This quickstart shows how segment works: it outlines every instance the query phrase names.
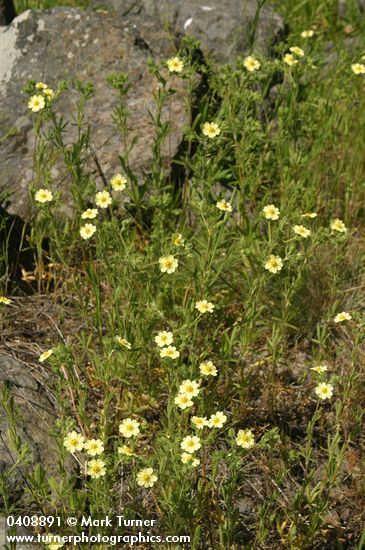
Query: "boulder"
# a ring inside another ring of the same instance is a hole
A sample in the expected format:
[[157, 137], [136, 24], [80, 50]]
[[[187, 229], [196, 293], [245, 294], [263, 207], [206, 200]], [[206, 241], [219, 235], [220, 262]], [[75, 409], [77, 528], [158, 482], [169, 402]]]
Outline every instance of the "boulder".
[[132, 13], [150, 16], [158, 20], [163, 27], [171, 27], [176, 30], [182, 35], [191, 35], [199, 39], [203, 52], [219, 62], [233, 62], [238, 54], [243, 55], [250, 53], [252, 42], [255, 51], [267, 54], [273, 44], [284, 31], [284, 23], [281, 17], [270, 7], [265, 5], [258, 11], [258, 0], [207, 0], [203, 2], [199, 0], [105, 0], [101, 2], [97, 0], [93, 0], [92, 4], [94, 8], [101, 5], [114, 12], [124, 16]]
[[[32, 219], [32, 203], [29, 192], [29, 187], [33, 180], [33, 154], [35, 138], [33, 127], [34, 116], [27, 107], [27, 97], [21, 90], [29, 79], [45, 82], [53, 90], [61, 79], [71, 82], [76, 79], [95, 84], [95, 93], [87, 105], [86, 114], [91, 126], [91, 143], [107, 180], [121, 167], [117, 156], [123, 151], [122, 141], [114, 126], [112, 114], [118, 102], [116, 92], [110, 88], [106, 81], [108, 74], [124, 72], [128, 74], [131, 87], [126, 97], [126, 106], [129, 112], [129, 144], [134, 138], [138, 139], [129, 157], [131, 166], [137, 174], [148, 169], [152, 156], [151, 147], [154, 137], [149, 112], [154, 110], [154, 93], [157, 81], [148, 71], [147, 60], [151, 57], [158, 61], [163, 61], [175, 53], [170, 37], [156, 22], [146, 16], [128, 16], [123, 19], [104, 12], [88, 12], [64, 8], [57, 8], [46, 11], [26, 11], [19, 16], [7, 27], [0, 27], [0, 196], [7, 196], [5, 205], [8, 212], [27, 221]], [[182, 139], [184, 126], [189, 123], [185, 101], [181, 95], [186, 81], [174, 76], [172, 82], [176, 91], [162, 117], [172, 119], [172, 128], [163, 150], [163, 158], [167, 167], [175, 155]], [[51, 168], [52, 188], [61, 191], [65, 213], [70, 211], [68, 175], [63, 163], [59, 161]], [[57, 105], [57, 111], [70, 121], [79, 96], [76, 91], [71, 89], [62, 95]], [[103, 185], [96, 171], [95, 163], [90, 159], [90, 165], [95, 173], [96, 184]], [[76, 130], [70, 125], [67, 139], [71, 142]]]

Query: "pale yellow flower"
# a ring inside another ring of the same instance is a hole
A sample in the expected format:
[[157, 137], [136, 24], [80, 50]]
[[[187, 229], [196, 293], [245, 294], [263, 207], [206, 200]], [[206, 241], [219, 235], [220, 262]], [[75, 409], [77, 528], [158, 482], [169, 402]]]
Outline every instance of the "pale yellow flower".
[[334, 323], [338, 323], [353, 319], [352, 318], [352, 316], [347, 312], [343, 311], [343, 312], [337, 314], [334, 319]]
[[131, 349], [132, 345], [129, 341], [122, 337], [117, 335], [115, 338], [116, 342], [120, 345], [126, 347], [127, 349]]
[[292, 66], [298, 63], [297, 58], [296, 60], [294, 56], [295, 55], [287, 53], [289, 54], [285, 54], [283, 60], [288, 66]]
[[43, 363], [44, 362], [53, 354], [53, 349], [50, 349], [42, 353], [39, 357], [39, 362]]
[[249, 56], [244, 59], [243, 63], [245, 67], [249, 72], [253, 72], [259, 69], [260, 68], [260, 64], [258, 60], [251, 56]]
[[231, 203], [226, 201], [227, 200], [222, 199], [216, 203], [216, 206], [219, 210], [228, 212], [232, 212], [232, 207]]
[[84, 447], [88, 455], [92, 456], [96, 456], [102, 454], [104, 451], [104, 447], [103, 442], [99, 439], [92, 439], [85, 442]]
[[110, 179], [110, 184], [114, 191], [121, 191], [125, 189], [126, 187], [127, 179], [119, 173], [115, 175]]
[[185, 464], [189, 464], [194, 467], [198, 466], [200, 464], [200, 460], [192, 455], [192, 454], [185, 452], [183, 452], [181, 456], [181, 462]]
[[211, 313], [213, 312], [215, 306], [211, 303], [204, 299], [204, 300], [197, 301], [195, 304], [195, 309], [196, 309], [201, 313], [203, 314], [208, 312]]
[[167, 346], [169, 347], [162, 348], [160, 351], [160, 357], [163, 358], [168, 358], [175, 359], [179, 357], [180, 356], [180, 352], [176, 350], [176, 347], [172, 346]]
[[178, 266], [178, 261], [174, 256], [170, 255], [168, 256], [159, 258], [160, 270], [163, 273], [171, 274], [175, 272]]
[[186, 452], [189, 453], [193, 453], [201, 447], [200, 438], [197, 436], [189, 436], [191, 435], [184, 437], [180, 445], [181, 449]]
[[282, 270], [283, 264], [283, 260], [278, 256], [270, 255], [270, 256], [266, 262], [264, 267], [269, 271], [275, 274]]
[[50, 88], [47, 87], [47, 88], [43, 90], [44, 95], [46, 96], [48, 100], [49, 100], [53, 99], [54, 95], [54, 91]]
[[198, 382], [194, 380], [186, 379], [180, 384], [179, 389], [179, 393], [187, 395], [190, 398], [198, 396], [200, 392], [199, 384]]
[[200, 362], [199, 369], [202, 375], [207, 376], [217, 376], [217, 369], [213, 363], [212, 361], [205, 361], [201, 363]]
[[187, 408], [192, 407], [194, 403], [192, 402], [190, 395], [180, 393], [175, 397], [174, 402], [177, 406], [183, 410]]
[[82, 239], [86, 240], [92, 237], [96, 231], [97, 229], [95, 225], [91, 223], [86, 223], [85, 225], [80, 228], [80, 235], [82, 238]]
[[154, 340], [158, 347], [162, 347], [171, 345], [173, 341], [173, 333], [169, 331], [160, 331], [157, 335]]
[[40, 90], [44, 90], [48, 88], [48, 85], [42, 82], [37, 82], [35, 86], [35, 88]]
[[84, 447], [84, 436], [83, 436], [75, 431], [72, 431], [67, 434], [64, 439], [63, 443], [65, 447], [69, 452], [74, 453], [77, 451], [81, 451]]
[[254, 445], [255, 441], [254, 440], [254, 436], [251, 430], [247, 429], [243, 430], [239, 430], [237, 434], [236, 440], [236, 444], [241, 447], [245, 449], [249, 449], [250, 448]]
[[347, 231], [347, 229], [343, 221], [337, 218], [333, 221], [332, 221], [330, 226], [332, 230], [342, 233], [348, 232]]
[[105, 463], [103, 460], [99, 459], [93, 459], [88, 462], [87, 467], [87, 475], [94, 479], [97, 479], [104, 476], [106, 474]]
[[328, 370], [328, 367], [325, 365], [318, 365], [320, 366], [311, 367], [310, 371], [311, 370], [312, 370], [319, 374], [322, 374]]
[[318, 397], [322, 400], [329, 399], [332, 397], [333, 393], [333, 386], [330, 384], [322, 382], [315, 388], [315, 392]]
[[313, 37], [314, 33], [314, 31], [310, 29], [311, 30], [305, 30], [301, 32], [301, 37], [304, 38], [309, 38]]
[[43, 96], [41, 95], [32, 95], [28, 102], [28, 108], [33, 112], [37, 112], [41, 110], [45, 107], [45, 101]]
[[40, 189], [36, 191], [35, 196], [35, 200], [40, 203], [44, 203], [51, 202], [53, 199], [53, 195], [51, 191], [47, 189]]
[[65, 543], [63, 541], [62, 543], [61, 535], [55, 535], [50, 533], [46, 533], [48, 534], [42, 536], [47, 538], [46, 539], [45, 543], [47, 546], [49, 550], [58, 550], [63, 547]]
[[152, 468], [144, 468], [137, 473], [137, 484], [142, 487], [149, 488], [153, 486], [157, 480], [157, 475], [154, 474], [154, 472]]
[[133, 419], [129, 418], [127, 418], [122, 421], [119, 426], [119, 431], [124, 437], [129, 438], [136, 436], [140, 433], [140, 428], [139, 430], [140, 423]]
[[118, 447], [118, 454], [121, 454], [125, 456], [133, 456], [134, 453], [133, 452], [132, 448], [126, 445], [124, 445]]
[[299, 47], [293, 46], [294, 47], [290, 47], [290, 52], [299, 57], [303, 57], [305, 54], [303, 50]]
[[303, 238], [307, 238], [309, 235], [310, 237], [311, 232], [310, 230], [302, 225], [294, 225], [293, 228], [294, 233], [302, 237]]
[[94, 209], [89, 208], [83, 212], [82, 211], [81, 218], [84, 219], [94, 219], [96, 218], [98, 214], [98, 210], [94, 208]]
[[311, 213], [305, 213], [300, 216], [304, 218], [308, 218], [315, 219], [313, 218], [317, 217], [317, 213], [313, 213], [315, 212]]
[[202, 128], [203, 135], [204, 135], [210, 138], [213, 138], [219, 135], [221, 131], [218, 125], [214, 122], [205, 122]]
[[365, 65], [361, 63], [356, 63], [351, 65], [351, 68], [354, 74], [358, 75], [363, 74], [365, 74]]
[[273, 221], [278, 220], [278, 219], [280, 215], [280, 210], [275, 205], [271, 204], [264, 206], [263, 211], [264, 214], [266, 219], [273, 220]]
[[105, 190], [100, 192], [96, 193], [95, 198], [95, 202], [97, 206], [104, 209], [108, 207], [112, 202], [112, 198], [110, 194], [107, 190]]
[[4, 296], [0, 296], [0, 304], [9, 305], [11, 303], [13, 303], [11, 302], [13, 301], [8, 298]]
[[206, 417], [202, 417], [194, 416], [191, 418], [191, 422], [196, 429], [200, 430], [204, 428], [206, 426], [208, 426], [208, 421]]
[[176, 56], [167, 60], [166, 63], [169, 72], [174, 73], [181, 73], [184, 67], [184, 65], [183, 61], [179, 59], [180, 58]]
[[184, 239], [181, 233], [175, 233], [172, 238], [172, 243], [173, 241], [174, 246], [184, 246]]
[[227, 420], [227, 416], [222, 412], [221, 411], [217, 411], [216, 413], [211, 415], [210, 419], [208, 421], [208, 426], [211, 428], [222, 428], [224, 424]]

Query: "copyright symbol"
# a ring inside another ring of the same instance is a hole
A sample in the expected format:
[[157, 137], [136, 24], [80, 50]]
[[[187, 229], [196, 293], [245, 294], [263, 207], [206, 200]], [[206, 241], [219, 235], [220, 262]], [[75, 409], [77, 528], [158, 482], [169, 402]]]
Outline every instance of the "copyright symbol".
[[67, 523], [69, 526], [73, 526], [77, 525], [77, 518], [75, 517], [68, 517], [67, 519]]

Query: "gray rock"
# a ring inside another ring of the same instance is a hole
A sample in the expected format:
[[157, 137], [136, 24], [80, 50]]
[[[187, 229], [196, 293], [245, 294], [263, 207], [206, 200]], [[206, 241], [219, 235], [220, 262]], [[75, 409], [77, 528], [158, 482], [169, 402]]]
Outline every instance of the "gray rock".
[[[25, 364], [11, 356], [0, 352], [0, 387], [4, 384], [8, 385], [17, 410], [18, 419], [17, 432], [23, 443], [28, 445], [30, 451], [31, 471], [36, 464], [40, 463], [49, 470], [51, 474], [55, 472], [56, 455], [55, 450], [55, 444], [48, 435], [49, 427], [53, 426], [56, 418], [55, 412], [52, 404], [42, 389], [42, 385], [38, 379], [39, 375], [32, 374], [29, 365]], [[0, 471], [7, 471], [13, 466], [16, 459], [16, 454], [9, 440], [8, 431], [9, 426], [6, 415], [0, 406]], [[27, 484], [27, 466], [19, 465], [12, 474], [6, 485], [7, 498], [12, 501], [21, 499]]]
[[[135, 137], [139, 139], [130, 155], [130, 164], [137, 173], [148, 169], [152, 157], [151, 148], [154, 136], [148, 111], [154, 109], [153, 93], [156, 87], [156, 79], [149, 73], [146, 63], [150, 56], [157, 61], [164, 60], [175, 53], [168, 34], [155, 22], [147, 17], [131, 16], [122, 20], [114, 15], [100, 12], [83, 12], [75, 9], [58, 8], [45, 11], [27, 11], [16, 18], [8, 27], [0, 28], [0, 161], [1, 168], [0, 193], [10, 194], [6, 208], [10, 214], [15, 214], [26, 220], [31, 220], [32, 214], [29, 186], [33, 179], [33, 160], [34, 136], [32, 116], [27, 107], [27, 97], [20, 91], [29, 79], [46, 82], [53, 89], [60, 80], [72, 81], [76, 79], [93, 82], [96, 92], [89, 102], [86, 110], [91, 126], [91, 142], [107, 179], [120, 167], [118, 156], [122, 151], [121, 139], [114, 128], [112, 114], [117, 102], [116, 93], [107, 85], [105, 78], [111, 73], [126, 72], [132, 85], [126, 99], [126, 106], [130, 114], [129, 123], [130, 130], [129, 143]], [[172, 97], [169, 107], [165, 109], [163, 116], [166, 120], [171, 114], [172, 124], [171, 133], [163, 149], [163, 157], [167, 166], [175, 155], [182, 138], [184, 126], [189, 122], [185, 103], [180, 93], [185, 85], [183, 80], [175, 77], [173, 83], [178, 93]], [[62, 202], [65, 212], [69, 212], [69, 177], [62, 162], [56, 162], [52, 169], [52, 188], [62, 191]], [[70, 90], [63, 94], [57, 106], [57, 110], [69, 121], [78, 97], [76, 91]], [[69, 127], [68, 138], [71, 142], [75, 130]], [[90, 166], [96, 172], [94, 163], [90, 162]]]
[[102, 1], [94, 0], [92, 6], [96, 7], [101, 5], [122, 15], [133, 13], [138, 14], [144, 14], [158, 19], [162, 25], [175, 27], [180, 33], [194, 36], [200, 40], [203, 52], [212, 56], [217, 62], [232, 62], [238, 54], [246, 54], [250, 52], [252, 36], [254, 32], [254, 49], [263, 53], [267, 53], [275, 40], [284, 32], [284, 24], [282, 19], [270, 6], [265, 6], [259, 11], [255, 33], [254, 29], [258, 2], [254, 0], [196, 0], [107, 0]]

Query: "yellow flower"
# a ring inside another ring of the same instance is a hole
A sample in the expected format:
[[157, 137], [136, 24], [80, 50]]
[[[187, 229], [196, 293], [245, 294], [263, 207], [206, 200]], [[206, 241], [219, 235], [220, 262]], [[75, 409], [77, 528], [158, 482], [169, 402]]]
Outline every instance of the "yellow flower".
[[104, 447], [103, 442], [99, 439], [92, 439], [87, 441], [86, 441], [84, 445], [84, 449], [86, 450], [87, 454], [91, 456], [95, 456], [103, 453], [104, 451]]
[[33, 112], [37, 112], [41, 110], [45, 107], [45, 101], [43, 96], [41, 95], [32, 95], [28, 102], [28, 108]]
[[195, 428], [199, 430], [205, 428], [203, 427], [208, 426], [208, 421], [206, 417], [202, 417], [194, 416], [191, 418], [191, 422]]
[[142, 487], [148, 488], [153, 486], [157, 480], [157, 475], [155, 475], [153, 469], [151, 468], [144, 468], [137, 473], [137, 484]]
[[318, 397], [322, 400], [329, 399], [332, 397], [333, 393], [333, 385], [322, 382], [315, 388], [315, 392]]
[[95, 198], [95, 204], [101, 208], [107, 208], [112, 202], [112, 198], [110, 194], [107, 190], [106, 190], [96, 193]]
[[158, 347], [160, 347], [169, 346], [173, 341], [173, 336], [172, 332], [168, 331], [160, 331], [154, 340]]
[[180, 393], [175, 397], [174, 402], [177, 406], [183, 410], [184, 410], [189, 407], [193, 406], [193, 402], [190, 397], [189, 395]]
[[175, 272], [178, 266], [178, 261], [174, 256], [170, 255], [168, 256], [159, 258], [160, 270], [163, 273], [171, 274]]
[[44, 362], [52, 355], [53, 351], [53, 349], [49, 349], [49, 350], [42, 353], [39, 357], [39, 362], [43, 363]]
[[258, 60], [251, 56], [249, 56], [244, 59], [243, 63], [245, 67], [249, 72], [253, 72], [259, 69], [260, 68], [260, 64]]
[[304, 38], [309, 38], [313, 37], [314, 33], [314, 31], [310, 29], [311, 30], [305, 30], [301, 32], [301, 37]]
[[53, 99], [54, 95], [54, 91], [50, 88], [47, 87], [47, 88], [43, 90], [44, 95], [50, 100]]
[[295, 58], [293, 54], [286, 54], [283, 59], [284, 63], [286, 63], [288, 66], [292, 66], [298, 63], [298, 62]]
[[8, 298], [4, 296], [0, 296], [0, 304], [2, 304], [9, 305], [12, 301]]
[[304, 238], [307, 238], [311, 233], [311, 231], [303, 226], [304, 225], [294, 225], [293, 228], [294, 233]]
[[226, 201], [227, 200], [222, 199], [216, 203], [216, 206], [219, 210], [228, 212], [232, 212], [232, 207], [231, 203]]
[[187, 395], [189, 398], [196, 397], [200, 392], [199, 383], [194, 380], [190, 380], [188, 379], [183, 381], [180, 385], [179, 389], [179, 393]]
[[98, 214], [98, 210], [94, 208], [94, 209], [89, 208], [83, 212], [82, 211], [81, 218], [84, 219], [94, 219], [96, 218]]
[[62, 540], [60, 535], [54, 535], [50, 533], [49, 532], [46, 536], [46, 540], [45, 544], [46, 544], [49, 550], [58, 550], [63, 547], [65, 543]]
[[301, 217], [305, 218], [309, 218], [313, 219], [313, 218], [317, 217], [317, 213], [304, 213], [306, 214], [302, 214]]
[[295, 55], [299, 57], [303, 57], [305, 55], [303, 50], [301, 48], [294, 46], [289, 48], [291, 53], [292, 52]]
[[126, 445], [125, 445], [118, 447], [118, 454], [121, 454], [127, 456], [133, 456], [134, 453], [133, 452], [132, 448]]
[[100, 478], [106, 474], [105, 463], [103, 460], [99, 459], [93, 459], [88, 462], [87, 467], [87, 473], [91, 478], [96, 479]]
[[200, 363], [199, 368], [199, 369], [202, 375], [209, 376], [217, 376], [217, 369], [215, 366], [212, 361], [207, 361]]
[[130, 342], [124, 338], [121, 337], [117, 335], [115, 338], [116, 342], [122, 346], [126, 347], [127, 349], [131, 349], [132, 346]]
[[221, 131], [218, 125], [214, 122], [205, 122], [202, 128], [203, 135], [204, 135], [210, 138], [213, 138], [219, 135]]
[[356, 63], [351, 65], [351, 68], [354, 74], [360, 75], [361, 74], [365, 74], [365, 65], [361, 63]]
[[75, 431], [73, 431], [68, 433], [65, 437], [63, 442], [65, 447], [69, 452], [74, 453], [77, 451], [81, 451], [84, 447], [84, 437], [80, 434]]
[[263, 211], [264, 214], [266, 219], [272, 220], [274, 221], [278, 219], [280, 214], [280, 212], [279, 208], [278, 208], [272, 204], [269, 204], [264, 207], [262, 211]]
[[95, 225], [91, 223], [86, 223], [85, 225], [80, 228], [80, 236], [85, 240], [86, 240], [92, 237], [96, 231], [97, 229]]
[[328, 367], [325, 365], [318, 365], [320, 366], [311, 367], [310, 371], [311, 370], [312, 370], [319, 374], [322, 374], [328, 370]]
[[172, 243], [173, 241], [174, 246], [184, 246], [184, 239], [181, 233], [175, 233], [172, 238]]
[[42, 90], [46, 90], [48, 87], [48, 85], [42, 82], [37, 82], [35, 86], [36, 89]]
[[270, 256], [266, 262], [264, 267], [269, 271], [276, 274], [277, 273], [282, 269], [283, 265], [283, 260], [278, 256], [270, 255]]
[[239, 430], [237, 434], [236, 440], [236, 444], [241, 447], [245, 449], [249, 449], [250, 448], [254, 445], [254, 437], [252, 431], [248, 429], [244, 430]]
[[127, 179], [119, 173], [115, 175], [110, 179], [110, 181], [111, 187], [116, 191], [121, 191], [125, 189], [126, 187]]
[[215, 306], [211, 303], [204, 299], [204, 300], [197, 301], [195, 304], [195, 309], [196, 309], [201, 313], [203, 314], [208, 312], [211, 313], [213, 312]]
[[175, 359], [179, 357], [180, 356], [180, 352], [176, 350], [176, 347], [172, 346], [167, 346], [169, 347], [162, 348], [160, 351], [160, 357], [163, 358], [168, 358]]
[[169, 72], [174, 73], [181, 73], [183, 69], [184, 65], [183, 61], [181, 60], [177, 57], [174, 57], [167, 60], [166, 63]]
[[196, 436], [186, 436], [182, 441], [180, 445], [181, 449], [186, 452], [189, 453], [193, 453], [201, 447], [200, 438]]
[[227, 420], [227, 416], [222, 412], [218, 410], [215, 414], [211, 415], [210, 419], [208, 421], [208, 426], [211, 428], [221, 428]]
[[331, 229], [338, 232], [343, 233], [347, 232], [347, 229], [343, 221], [337, 218], [335, 220], [331, 222]]
[[194, 467], [198, 466], [200, 464], [200, 460], [192, 455], [192, 454], [185, 452], [183, 452], [181, 456], [181, 462], [185, 464], [189, 464], [193, 466]]
[[35, 196], [35, 200], [40, 203], [43, 203], [50, 202], [53, 200], [53, 196], [52, 192], [47, 189], [40, 189], [36, 191]]
[[119, 426], [119, 431], [123, 436], [127, 438], [131, 438], [133, 436], [137, 436], [140, 432], [139, 428], [140, 424], [140, 423], [133, 419], [129, 418], [127, 418], [122, 421]]
[[334, 319], [334, 322], [337, 323], [343, 322], [347, 320], [351, 320], [352, 318], [352, 316], [347, 312], [343, 311], [343, 312], [337, 314]]

